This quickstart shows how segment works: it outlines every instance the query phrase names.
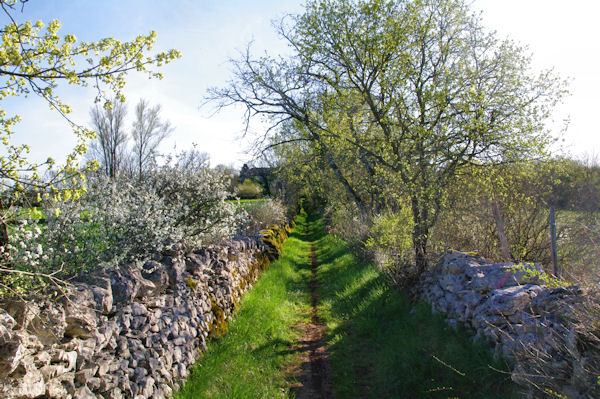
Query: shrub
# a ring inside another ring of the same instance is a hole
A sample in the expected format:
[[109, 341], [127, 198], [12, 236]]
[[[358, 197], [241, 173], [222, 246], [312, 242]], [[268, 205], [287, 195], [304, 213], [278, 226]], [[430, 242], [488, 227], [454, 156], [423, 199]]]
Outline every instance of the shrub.
[[503, 257], [493, 210], [495, 204], [502, 219], [511, 259], [518, 261], [534, 261], [547, 265], [551, 262], [548, 226], [549, 201], [553, 190], [553, 182], [547, 179], [547, 165], [539, 162], [484, 169], [475, 168], [456, 180], [448, 192], [449, 200], [448, 204], [440, 214], [431, 239], [432, 245], [447, 245], [454, 249], [465, 251], [475, 251], [490, 259], [502, 259]]
[[[340, 237], [347, 242], [353, 251], [362, 250], [365, 242], [369, 237], [371, 222], [369, 218], [365, 216], [361, 216], [359, 211], [354, 203], [341, 203], [337, 202], [326, 206], [323, 212], [323, 218], [325, 222], [325, 228], [327, 232]], [[358, 252], [357, 255], [365, 256], [365, 253]]]
[[245, 230], [246, 234], [251, 235], [261, 230], [273, 225], [278, 225], [284, 223], [287, 219], [287, 209], [279, 199], [273, 199], [269, 198], [264, 200], [250, 203], [244, 206], [248, 214], [248, 221]]
[[250, 179], [246, 179], [243, 183], [239, 184], [236, 188], [236, 194], [239, 198], [244, 199], [253, 199], [261, 197], [263, 193], [263, 189], [260, 184]]
[[559, 233], [557, 246], [558, 250], [559, 264], [562, 271], [562, 275], [570, 281], [585, 285], [597, 286], [600, 281], [600, 270], [597, 266], [600, 255], [600, 213], [594, 212], [559, 211], [556, 216]]
[[34, 275], [38, 273], [50, 274], [60, 270], [60, 277], [70, 276], [97, 267], [113, 267], [124, 262], [140, 261], [167, 248], [174, 243], [184, 242], [188, 249], [194, 249], [212, 242], [232, 237], [237, 233], [246, 216], [245, 210], [225, 201], [230, 194], [226, 189], [228, 183], [222, 174], [205, 169], [193, 170], [181, 169], [176, 165], [166, 166], [135, 181], [93, 179], [87, 183], [87, 192], [80, 200], [58, 203], [55, 210], [46, 210], [47, 220], [45, 226], [30, 220], [25, 220], [17, 224], [11, 233], [9, 246], [2, 248], [5, 270], [12, 269], [26, 273], [15, 273], [5, 272], [0, 275], [0, 291], [5, 292], [17, 289], [26, 289], [46, 284], [49, 276]]
[[413, 222], [412, 215], [408, 207], [401, 207], [399, 211], [395, 212], [387, 212], [379, 215], [374, 218], [372, 227], [369, 232], [369, 237], [366, 241], [365, 246], [371, 252], [376, 263], [393, 284], [400, 285], [412, 279], [408, 278], [416, 271], [414, 268], [414, 253], [412, 240]]

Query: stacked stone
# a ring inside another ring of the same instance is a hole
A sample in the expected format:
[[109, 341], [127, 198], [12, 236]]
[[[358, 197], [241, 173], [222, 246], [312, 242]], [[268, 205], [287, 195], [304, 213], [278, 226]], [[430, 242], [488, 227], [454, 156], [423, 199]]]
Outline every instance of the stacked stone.
[[579, 334], [577, 324], [568, 322], [589, 298], [583, 290], [576, 286], [557, 288], [545, 287], [538, 277], [542, 271], [539, 265], [531, 266], [539, 273], [527, 273], [509, 263], [492, 264], [483, 258], [459, 252], [452, 252], [445, 255], [436, 266], [428, 273], [419, 289], [420, 296], [431, 305], [434, 311], [444, 314], [449, 324], [455, 327], [460, 323], [475, 332], [475, 339], [485, 339], [494, 346], [495, 354], [508, 360], [514, 365], [513, 380], [532, 389], [530, 393], [535, 393], [531, 382], [542, 387], [552, 380], [551, 386], [560, 386], [560, 392], [568, 397], [594, 397], [597, 393], [597, 377], [591, 370], [600, 370], [598, 347], [593, 345], [582, 346], [583, 335]]
[[259, 239], [243, 238], [221, 245], [187, 254], [179, 246], [165, 254], [157, 261], [148, 261], [141, 268], [134, 265], [124, 266], [116, 270], [99, 272], [77, 282], [68, 288], [62, 299], [39, 298], [31, 301], [5, 301], [0, 304], [0, 397], [7, 398], [161, 398], [168, 397], [188, 374], [188, 369], [206, 348], [205, 340], [211, 334], [218, 335], [224, 331], [226, 321], [230, 319], [242, 295], [257, 279], [260, 271], [267, 265], [273, 246]]

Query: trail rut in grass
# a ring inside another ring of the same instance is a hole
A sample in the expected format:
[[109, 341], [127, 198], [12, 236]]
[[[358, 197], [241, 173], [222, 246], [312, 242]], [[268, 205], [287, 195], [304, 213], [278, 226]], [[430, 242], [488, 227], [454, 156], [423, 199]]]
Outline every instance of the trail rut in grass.
[[[310, 256], [311, 270], [310, 290], [311, 306], [311, 321], [301, 327], [302, 331], [301, 347], [297, 349], [303, 353], [303, 363], [301, 373], [298, 377], [300, 382], [292, 388], [292, 392], [295, 393], [298, 399], [323, 399], [332, 397], [332, 390], [330, 377], [331, 373], [329, 361], [329, 352], [325, 344], [324, 337], [324, 332], [325, 328], [318, 315], [319, 289], [319, 285], [317, 277], [318, 265], [317, 263], [314, 244], [311, 244], [311, 252]], [[308, 237], [308, 224], [306, 232]]]

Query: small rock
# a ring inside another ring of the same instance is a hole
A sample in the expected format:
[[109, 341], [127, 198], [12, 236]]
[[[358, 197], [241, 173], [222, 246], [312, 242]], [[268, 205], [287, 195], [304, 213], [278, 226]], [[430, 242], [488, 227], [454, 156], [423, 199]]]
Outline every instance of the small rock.
[[63, 385], [60, 379], [56, 378], [46, 382], [46, 395], [50, 398], [65, 398], [68, 394], [67, 389]]
[[76, 390], [75, 398], [79, 399], [96, 399], [96, 397], [92, 392], [87, 386], [83, 386]]
[[46, 393], [46, 389], [43, 376], [41, 372], [34, 369], [29, 371], [21, 378], [17, 387], [13, 390], [14, 397], [26, 399], [35, 398], [42, 396]]
[[152, 377], [148, 377], [140, 384], [142, 388], [142, 395], [146, 398], [148, 398], [153, 397], [155, 381]]
[[148, 314], [148, 312], [145, 306], [137, 302], [133, 302], [131, 306], [133, 316], [144, 316]]
[[23, 345], [21, 337], [16, 333], [9, 330], [4, 326], [0, 325], [0, 377], [4, 377], [12, 373], [17, 368], [26, 352], [26, 346]]
[[15, 320], [10, 314], [6, 313], [0, 313], [0, 326], [4, 326], [5, 327], [9, 330], [11, 330], [15, 328], [17, 324]]
[[91, 368], [85, 368], [75, 373], [75, 379], [79, 384], [84, 385], [85, 385], [86, 381], [91, 378], [95, 375], [96, 370]]
[[135, 377], [138, 382], [148, 375], [148, 371], [144, 368], [140, 367], [136, 367], [135, 370]]

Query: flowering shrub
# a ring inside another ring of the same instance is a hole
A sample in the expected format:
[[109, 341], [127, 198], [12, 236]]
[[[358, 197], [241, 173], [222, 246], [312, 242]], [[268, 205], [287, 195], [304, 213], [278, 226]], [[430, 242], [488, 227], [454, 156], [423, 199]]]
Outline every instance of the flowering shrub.
[[[46, 252], [40, 242], [42, 231], [35, 221], [28, 219], [18, 220], [11, 228], [8, 245], [4, 246], [0, 246], [0, 269], [2, 270], [0, 282], [0, 294], [13, 291], [19, 291], [19, 287], [32, 287], [46, 281], [36, 277], [36, 273], [48, 274], [49, 271], [48, 266], [49, 254], [52, 254], [53, 250], [48, 248]], [[16, 273], [12, 272], [13, 268], [24, 273]]]
[[[338, 236], [348, 243], [353, 249], [362, 250], [365, 240], [368, 238], [371, 222], [366, 216], [361, 217], [359, 211], [353, 203], [335, 203], [327, 206], [324, 211], [324, 219], [326, 226], [326, 231], [330, 234]], [[363, 252], [361, 256], [365, 255]]]
[[2, 272], [0, 276], [0, 292], [5, 292], [18, 288], [25, 289], [32, 286], [34, 280], [39, 281], [44, 280], [40, 274], [50, 274], [60, 270], [63, 277], [98, 267], [114, 267], [120, 263], [136, 261], [163, 250], [173, 243], [184, 242], [188, 249], [194, 249], [212, 242], [232, 237], [248, 217], [243, 209], [225, 201], [230, 194], [226, 189], [228, 182], [224, 174], [204, 169], [183, 169], [176, 163], [162, 168], [133, 181], [100, 179], [95, 178], [88, 181], [86, 194], [79, 201], [68, 201], [56, 204], [54, 211], [46, 210], [46, 224], [40, 224], [32, 220], [19, 222], [11, 231], [9, 244], [2, 250]]
[[248, 221], [245, 227], [245, 234], [250, 235], [255, 233], [270, 226], [284, 223], [287, 218], [287, 209], [279, 199], [273, 199], [269, 198], [264, 200], [250, 203], [244, 206], [248, 214]]

